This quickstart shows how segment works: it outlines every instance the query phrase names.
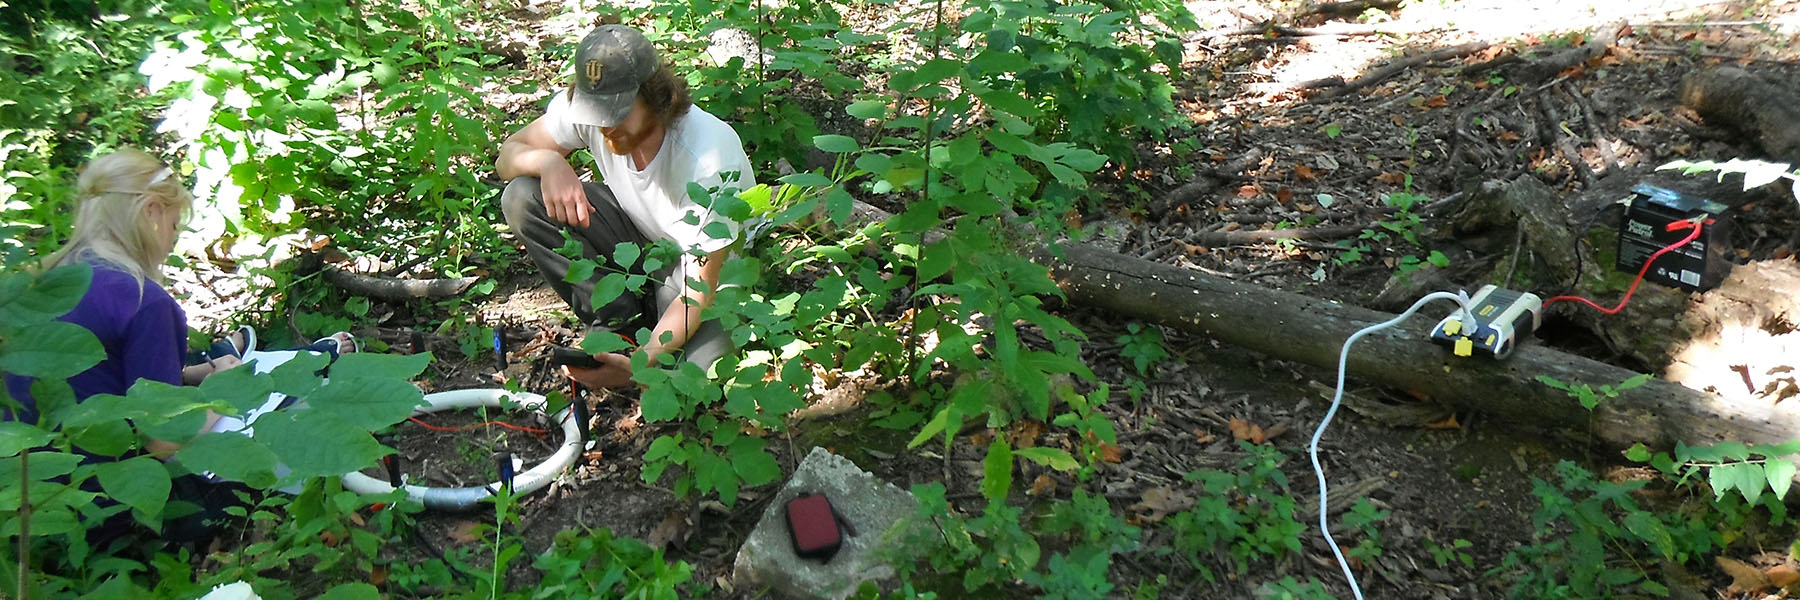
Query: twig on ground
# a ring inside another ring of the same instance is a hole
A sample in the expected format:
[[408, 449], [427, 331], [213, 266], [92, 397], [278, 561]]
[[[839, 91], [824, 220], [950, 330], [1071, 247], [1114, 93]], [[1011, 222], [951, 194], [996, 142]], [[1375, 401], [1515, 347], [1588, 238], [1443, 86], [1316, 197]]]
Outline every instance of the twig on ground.
[[1383, 81], [1403, 71], [1422, 64], [1467, 55], [1488, 47], [1487, 42], [1472, 42], [1425, 53], [1412, 55], [1389, 63], [1382, 67], [1342, 86], [1324, 91], [1309, 101], [1316, 102], [1341, 97]]
[[1618, 165], [1617, 157], [1611, 147], [1611, 143], [1606, 139], [1606, 132], [1602, 124], [1597, 118], [1597, 109], [1583, 95], [1579, 94], [1572, 83], [1566, 82], [1558, 88], [1573, 101], [1582, 116], [1593, 143], [1601, 155], [1603, 162], [1604, 175], [1609, 175], [1617, 171]]

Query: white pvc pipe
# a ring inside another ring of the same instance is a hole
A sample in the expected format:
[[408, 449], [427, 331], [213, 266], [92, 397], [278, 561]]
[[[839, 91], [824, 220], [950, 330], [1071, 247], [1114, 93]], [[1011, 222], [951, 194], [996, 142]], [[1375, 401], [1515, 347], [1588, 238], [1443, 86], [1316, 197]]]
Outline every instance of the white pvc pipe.
[[[569, 407], [549, 417], [562, 425], [563, 441], [555, 453], [529, 470], [516, 474], [513, 480], [514, 494], [527, 494], [545, 486], [572, 464], [585, 446]], [[482, 407], [502, 407], [503, 400], [511, 398], [520, 408], [541, 413], [548, 407], [545, 396], [528, 392], [510, 392], [498, 389], [473, 389], [433, 393], [424, 396], [426, 405], [415, 412], [415, 416], [446, 410]], [[421, 502], [428, 509], [460, 511], [470, 509], [499, 489], [501, 482], [496, 481], [485, 486], [454, 488], [430, 487], [407, 484], [402, 486], [412, 500]], [[375, 478], [358, 471], [341, 476], [345, 488], [361, 494], [386, 494], [395, 490], [390, 482]]]

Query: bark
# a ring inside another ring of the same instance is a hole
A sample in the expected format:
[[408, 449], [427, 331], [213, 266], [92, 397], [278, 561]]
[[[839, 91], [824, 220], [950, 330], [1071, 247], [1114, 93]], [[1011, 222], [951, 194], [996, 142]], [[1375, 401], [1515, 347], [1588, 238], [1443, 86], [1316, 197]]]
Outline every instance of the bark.
[[1739, 68], [1731, 67], [1717, 67], [1691, 72], [1682, 80], [1681, 93], [1683, 105], [1695, 111], [1707, 124], [1734, 131], [1750, 139], [1766, 156], [1791, 165], [1800, 165], [1800, 108], [1796, 108], [1792, 93]]
[[322, 273], [326, 280], [351, 293], [387, 301], [402, 301], [413, 298], [439, 298], [459, 295], [480, 279], [475, 277], [417, 280], [400, 279], [357, 274], [326, 266]]
[[[1662, 448], [1675, 444], [1708, 445], [1730, 440], [1752, 443], [1788, 442], [1800, 428], [1800, 402], [1752, 405], [1722, 403], [1717, 396], [1659, 379], [1603, 400], [1591, 414], [1569, 395], [1534, 380], [1542, 374], [1570, 384], [1614, 385], [1637, 373], [1527, 342], [1508, 359], [1457, 358], [1427, 340], [1430, 327], [1453, 307], [1441, 301], [1395, 327], [1360, 339], [1350, 352], [1349, 375], [1360, 380], [1396, 387], [1461, 409], [1474, 410], [1507, 420], [1550, 428], [1590, 426], [1597, 439], [1618, 448], [1639, 442]], [[1027, 254], [1048, 268], [1071, 302], [1110, 311], [1122, 317], [1152, 321], [1277, 357], [1335, 369], [1343, 341], [1362, 328], [1394, 317], [1390, 314], [1256, 286], [1078, 245], [1062, 247], [1058, 253], [1041, 247]]]

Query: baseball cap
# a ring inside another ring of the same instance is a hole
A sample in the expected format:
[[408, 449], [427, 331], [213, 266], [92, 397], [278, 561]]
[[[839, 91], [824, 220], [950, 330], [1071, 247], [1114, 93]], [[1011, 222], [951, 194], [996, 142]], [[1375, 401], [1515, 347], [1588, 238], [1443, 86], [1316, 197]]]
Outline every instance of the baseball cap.
[[623, 25], [610, 24], [597, 27], [580, 42], [572, 62], [574, 83], [571, 87], [571, 119], [576, 122], [604, 127], [614, 127], [629, 114], [633, 106], [639, 86], [653, 74], [657, 67], [657, 54], [651, 42], [635, 29]]

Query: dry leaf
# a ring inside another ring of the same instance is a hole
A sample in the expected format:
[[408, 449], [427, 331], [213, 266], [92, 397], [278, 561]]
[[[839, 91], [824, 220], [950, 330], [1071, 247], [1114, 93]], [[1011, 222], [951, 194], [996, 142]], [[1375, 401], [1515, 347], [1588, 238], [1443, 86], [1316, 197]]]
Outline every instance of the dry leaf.
[[1036, 445], [1036, 441], [1046, 428], [1043, 422], [1032, 420], [1026, 420], [1016, 423], [1011, 429], [1011, 434], [1007, 437], [1013, 444], [1015, 449], [1031, 448]]
[[481, 537], [478, 530], [482, 523], [471, 521], [457, 521], [450, 528], [446, 534], [448, 538], [458, 544], [462, 544], [479, 541]]
[[1283, 205], [1287, 205], [1292, 201], [1294, 194], [1290, 189], [1284, 187], [1278, 189], [1276, 193], [1276, 198], [1279, 203]]
[[1448, 101], [1446, 96], [1440, 95], [1425, 100], [1421, 103], [1422, 108], [1440, 108], [1448, 105]]
[[1073, 229], [1080, 229], [1082, 225], [1082, 221], [1079, 212], [1072, 210], [1070, 210], [1063, 215], [1063, 219], [1067, 225]]
[[1319, 172], [1304, 164], [1297, 164], [1295, 167], [1295, 176], [1302, 181], [1310, 181], [1317, 178]]
[[1376, 177], [1377, 181], [1390, 185], [1402, 185], [1405, 181], [1405, 175], [1397, 172], [1382, 172]]
[[1247, 184], [1240, 187], [1237, 192], [1238, 198], [1248, 199], [1257, 197], [1260, 193], [1260, 189], [1255, 184]]
[[1796, 570], [1794, 566], [1787, 564], [1780, 564], [1767, 569], [1764, 573], [1773, 585], [1783, 588], [1790, 586], [1800, 581], [1800, 570]]
[[1726, 557], [1720, 556], [1715, 558], [1715, 562], [1724, 572], [1732, 577], [1733, 581], [1727, 590], [1733, 592], [1753, 592], [1762, 590], [1771, 586], [1771, 580], [1759, 569], [1744, 562]]
[[1397, 126], [1404, 126], [1406, 123], [1406, 117], [1400, 114], [1396, 114], [1392, 116], [1391, 121]]
[[1033, 496], [1043, 496], [1055, 492], [1055, 482], [1047, 473], [1039, 475], [1034, 481], [1027, 493]]
[[1447, 430], [1460, 429], [1460, 424], [1455, 414], [1453, 413], [1443, 419], [1435, 422], [1427, 423], [1424, 428], [1439, 430]]
[[343, 539], [331, 531], [324, 531], [319, 534], [320, 541], [327, 547], [336, 547]]
[[1515, 142], [1521, 140], [1522, 136], [1519, 134], [1509, 130], [1503, 130], [1498, 136], [1501, 141], [1506, 142]]
[[1157, 487], [1144, 492], [1139, 503], [1133, 505], [1128, 508], [1139, 514], [1142, 520], [1148, 522], [1159, 522], [1169, 515], [1192, 507], [1196, 504], [1194, 498], [1178, 490], [1168, 487]]
[[663, 549], [668, 547], [670, 543], [685, 540], [687, 531], [687, 521], [685, 511], [673, 511], [667, 515], [659, 523], [647, 536], [645, 541], [653, 548]]
[[977, 447], [985, 447], [991, 442], [991, 437], [989, 433], [985, 431], [977, 432], [970, 435], [970, 443]]
[[1196, 438], [1196, 444], [1210, 444], [1218, 439], [1213, 435], [1197, 429], [1193, 432]]
[[1101, 442], [1100, 447], [1102, 459], [1104, 462], [1116, 464], [1122, 462], [1123, 449], [1118, 446]]
[[388, 565], [382, 564], [372, 566], [369, 575], [368, 583], [379, 588], [383, 587], [387, 584], [389, 577], [389, 569]]
[[1295, 208], [1300, 212], [1305, 213], [1310, 213], [1316, 211], [1317, 209], [1316, 205], [1309, 203], [1302, 203], [1295, 206]]
[[1248, 439], [1252, 444], [1261, 445], [1266, 441], [1267, 437], [1263, 429], [1258, 425], [1252, 425], [1248, 433]]
[[1250, 424], [1245, 420], [1238, 418], [1231, 418], [1228, 423], [1228, 428], [1234, 439], [1241, 440], [1248, 440]]

